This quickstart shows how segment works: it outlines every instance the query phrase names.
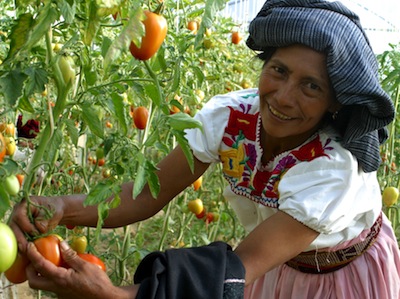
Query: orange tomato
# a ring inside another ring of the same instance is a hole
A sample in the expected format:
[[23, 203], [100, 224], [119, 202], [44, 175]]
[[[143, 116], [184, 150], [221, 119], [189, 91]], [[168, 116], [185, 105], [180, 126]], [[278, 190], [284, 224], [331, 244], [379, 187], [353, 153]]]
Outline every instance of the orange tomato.
[[9, 136], [14, 137], [15, 133], [15, 125], [12, 123], [0, 123], [0, 133], [4, 134], [4, 136]]
[[195, 191], [199, 190], [200, 186], [201, 188], [202, 182], [202, 176], [200, 176], [196, 181], [192, 183], [192, 185]]
[[101, 269], [104, 271], [106, 271], [106, 267], [104, 263], [101, 259], [94, 255], [89, 253], [78, 253], [78, 256], [86, 261], [96, 265]]
[[192, 20], [188, 22], [187, 27], [188, 30], [192, 31], [192, 33], [196, 34], [198, 30], [199, 25], [198, 24], [196, 21]]
[[141, 130], [145, 129], [146, 127], [149, 115], [149, 113], [146, 107], [142, 106], [138, 106], [140, 107], [135, 108], [133, 112], [133, 120], [136, 127]]
[[60, 266], [62, 262], [60, 250], [59, 246], [60, 242], [60, 239], [55, 235], [48, 235], [48, 236], [38, 238], [38, 239], [34, 240], [33, 244], [34, 243], [37, 249], [44, 257], [55, 265]]
[[145, 29], [145, 33], [141, 41], [140, 47], [137, 47], [135, 43], [131, 41], [130, 47], [130, 51], [133, 56], [134, 57], [139, 60], [147, 60], [151, 58], [158, 50], [162, 44], [166, 36], [167, 32], [167, 21], [163, 16], [147, 10], [144, 13], [146, 17], [143, 22]]
[[22, 187], [24, 179], [24, 174], [16, 174], [16, 176], [19, 182], [20, 186], [21, 187]]
[[239, 43], [242, 39], [242, 38], [241, 34], [237, 31], [233, 31], [235, 32], [232, 32], [231, 39], [232, 43], [235, 44], [239, 44]]
[[28, 266], [30, 262], [26, 255], [22, 254], [23, 253], [18, 252], [17, 257], [12, 266], [6, 271], [4, 273], [6, 277], [11, 283], [18, 284], [26, 281], [27, 279], [26, 273], [25, 270], [27, 266]]
[[6, 154], [6, 143], [4, 138], [2, 134], [0, 132], [0, 162], [3, 162], [4, 158], [4, 157]]

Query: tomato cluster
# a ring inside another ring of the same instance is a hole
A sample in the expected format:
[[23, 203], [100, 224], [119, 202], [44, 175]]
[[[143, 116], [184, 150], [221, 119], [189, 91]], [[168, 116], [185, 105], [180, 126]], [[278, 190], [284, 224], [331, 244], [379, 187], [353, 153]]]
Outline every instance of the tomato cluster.
[[207, 212], [205, 208], [201, 199], [197, 198], [188, 202], [188, 210], [195, 214], [196, 218], [204, 220], [207, 224], [211, 223], [212, 222], [218, 221], [219, 217], [219, 214], [214, 212]]
[[[25, 268], [29, 265], [30, 261], [25, 255], [18, 252], [17, 255], [17, 245], [15, 239], [15, 247], [11, 243], [10, 255], [2, 255], [0, 266], [0, 271], [4, 271], [6, 278], [12, 283], [17, 284], [25, 282], [27, 280]], [[61, 237], [52, 233], [51, 235], [43, 236], [36, 239], [33, 242], [40, 254], [48, 260], [58, 267], [62, 267], [69, 268], [69, 266], [62, 258], [60, 248]], [[104, 263], [101, 259], [90, 253], [85, 253], [87, 242], [86, 237], [78, 237], [80, 238], [73, 239], [70, 246], [76, 251], [79, 257], [87, 261], [96, 265], [105, 272], [107, 270]], [[0, 241], [1, 243], [2, 228], [0, 222]], [[15, 237], [10, 228], [11, 234]], [[10, 256], [15, 253], [15, 257]]]

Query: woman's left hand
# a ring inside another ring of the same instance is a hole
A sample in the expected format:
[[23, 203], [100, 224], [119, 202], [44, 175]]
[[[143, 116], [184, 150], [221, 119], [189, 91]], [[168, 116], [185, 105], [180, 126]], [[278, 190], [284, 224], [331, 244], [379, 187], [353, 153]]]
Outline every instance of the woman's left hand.
[[[66, 242], [62, 242], [60, 247], [63, 260], [71, 267], [68, 269], [56, 266], [42, 256], [37, 250], [33, 243], [28, 243], [27, 255], [31, 262], [26, 271], [30, 287], [34, 289], [38, 289], [52, 292], [57, 294], [58, 298], [73, 298], [77, 299], [82, 298], [90, 299], [107, 298], [129, 298], [128, 295], [127, 289], [119, 288], [113, 285], [107, 274], [96, 265], [87, 262], [80, 258], [75, 251], [70, 248]], [[130, 293], [130, 298], [135, 298], [136, 294]], [[130, 287], [130, 291], [134, 290]]]

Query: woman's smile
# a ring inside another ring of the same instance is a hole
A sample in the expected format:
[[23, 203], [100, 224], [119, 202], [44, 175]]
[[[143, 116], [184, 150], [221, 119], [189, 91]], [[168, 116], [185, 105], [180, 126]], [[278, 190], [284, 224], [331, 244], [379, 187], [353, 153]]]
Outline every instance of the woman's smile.
[[281, 120], [285, 121], [295, 119], [291, 117], [284, 114], [280, 112], [270, 105], [268, 105], [269, 111], [270, 111], [272, 115]]

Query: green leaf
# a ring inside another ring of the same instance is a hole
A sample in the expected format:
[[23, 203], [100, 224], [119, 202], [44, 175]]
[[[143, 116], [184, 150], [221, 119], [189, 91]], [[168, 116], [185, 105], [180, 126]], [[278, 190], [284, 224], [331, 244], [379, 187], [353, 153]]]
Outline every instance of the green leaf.
[[57, 11], [50, 1], [44, 8], [39, 11], [39, 14], [35, 21], [35, 24], [31, 31], [30, 36], [25, 45], [24, 50], [25, 52], [29, 52], [32, 46], [34, 46], [40, 39], [44, 37], [49, 30], [52, 24], [57, 20], [58, 16]]
[[23, 84], [27, 77], [27, 75], [19, 70], [20, 69], [14, 69], [16, 70], [12, 70], [8, 73], [2, 77], [0, 79], [0, 93], [3, 93], [9, 105], [13, 107], [15, 106], [19, 97], [21, 96], [22, 92]]
[[125, 135], [128, 129], [125, 114], [125, 108], [123, 102], [123, 97], [116, 93], [113, 93], [111, 96], [114, 108], [114, 112], [116, 117], [117, 117], [120, 127], [122, 130], [122, 134], [124, 134]]
[[178, 90], [180, 84], [181, 78], [181, 63], [180, 59], [179, 59], [176, 64], [175, 68], [174, 69], [174, 73], [173, 82], [171, 88], [171, 92], [173, 93], [177, 90]]
[[68, 1], [62, 0], [58, 0], [60, 1], [57, 1], [58, 6], [60, 9], [61, 14], [67, 24], [71, 24], [73, 23], [75, 18], [76, 8], [75, 2], [71, 3], [66, 2]]
[[15, 25], [12, 27], [10, 37], [10, 49], [7, 57], [4, 63], [6, 63], [9, 59], [13, 59], [20, 49], [22, 49], [26, 42], [29, 36], [29, 33], [34, 23], [33, 17], [30, 13], [26, 13], [19, 16], [17, 20]]
[[158, 195], [160, 191], [160, 185], [158, 177], [156, 173], [157, 168], [154, 165], [151, 161], [146, 161], [147, 175], [147, 181], [153, 198], [157, 198]]
[[22, 97], [21, 97], [18, 104], [18, 108], [22, 110], [24, 110], [30, 113], [34, 113], [35, 111], [31, 103], [30, 102], [29, 98], [25, 96], [24, 96]]
[[79, 133], [78, 130], [75, 125], [75, 121], [70, 119], [67, 119], [66, 121], [65, 119], [66, 131], [68, 135], [71, 139], [71, 142], [76, 146], [78, 142], [79, 137]]
[[96, 36], [97, 32], [100, 27], [100, 18], [97, 13], [98, 7], [96, 1], [97, 0], [91, 0], [90, 3], [89, 10], [89, 14], [87, 24], [84, 32], [83, 39], [85, 45], [90, 46], [94, 37]]
[[97, 109], [93, 107], [94, 106], [89, 103], [83, 103], [82, 105], [81, 103], [82, 113], [82, 117], [85, 122], [89, 127], [92, 133], [99, 137], [103, 139], [104, 137], [104, 129], [101, 121], [98, 115]]
[[25, 93], [27, 97], [28, 97], [35, 92], [40, 92], [44, 90], [46, 86], [44, 85], [48, 83], [48, 74], [44, 69], [38, 68], [33, 68], [31, 67], [27, 69], [26, 68], [25, 72], [28, 76], [28, 78], [25, 89], [26, 91]]
[[213, 25], [214, 19], [218, 12], [225, 8], [226, 4], [229, 1], [225, 0], [207, 0], [204, 10], [204, 13], [202, 17], [202, 21], [200, 25], [199, 29], [196, 35], [195, 42], [195, 48], [200, 47], [203, 39], [204, 37], [205, 29], [207, 28], [211, 28]]
[[8, 210], [12, 207], [11, 206], [9, 195], [4, 189], [3, 186], [0, 186], [0, 219], [4, 219], [3, 218]]
[[60, 130], [62, 129], [57, 128], [53, 133], [53, 134], [48, 144], [48, 146], [46, 150], [46, 156], [45, 160], [48, 161], [54, 161], [54, 157], [58, 154], [60, 148], [63, 141], [63, 132]]
[[86, 206], [97, 205], [103, 202], [104, 202], [111, 197], [116, 194], [119, 194], [121, 191], [121, 187], [110, 180], [100, 182], [91, 189], [84, 202], [85, 207]]
[[182, 131], [180, 131], [172, 130], [173, 135], [175, 136], [177, 141], [181, 148], [184, 153], [187, 160], [190, 168], [193, 173], [194, 171], [194, 160], [192, 151], [190, 147], [186, 138], [185, 137], [185, 133]]
[[132, 196], [134, 199], [140, 194], [144, 187], [146, 183], [146, 170], [143, 164], [140, 163], [138, 167], [135, 179], [134, 186], [132, 193]]
[[118, 58], [129, 49], [129, 46], [132, 40], [137, 44], [139, 44], [139, 38], [144, 35], [144, 27], [141, 21], [144, 19], [144, 15], [142, 9], [137, 5], [140, 2], [135, 2], [136, 4], [131, 10], [131, 14], [127, 23], [123, 28], [121, 32], [108, 49], [107, 53], [104, 58], [103, 67], [106, 74], [108, 71], [110, 66], [114, 60]]
[[202, 128], [202, 123], [197, 120], [196, 120], [187, 114], [185, 113], [180, 112], [168, 116], [168, 121], [170, 125], [173, 129], [182, 131], [186, 129], [195, 128], [203, 129]]
[[145, 86], [145, 92], [148, 97], [152, 100], [157, 107], [159, 107], [161, 106], [162, 98], [161, 100], [157, 87], [156, 88], [155, 84], [148, 84], [146, 85]]

